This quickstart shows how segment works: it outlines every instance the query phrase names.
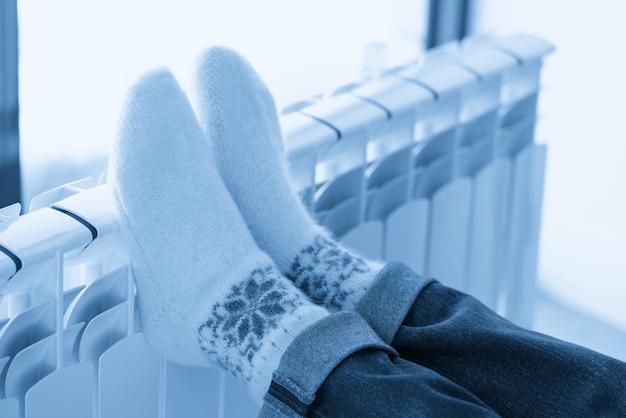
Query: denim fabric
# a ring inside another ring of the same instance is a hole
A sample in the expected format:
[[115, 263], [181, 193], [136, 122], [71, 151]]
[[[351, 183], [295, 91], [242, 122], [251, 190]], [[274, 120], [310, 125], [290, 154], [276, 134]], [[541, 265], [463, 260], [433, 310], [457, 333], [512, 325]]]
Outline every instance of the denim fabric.
[[[379, 274], [370, 290], [357, 305], [357, 311], [385, 342], [390, 342], [400, 357], [382, 343], [359, 346], [356, 342], [363, 336], [372, 337], [362, 323], [352, 317], [346, 322], [333, 315], [315, 331], [315, 325], [306, 330], [288, 349], [290, 359], [282, 361], [273, 383], [275, 396], [267, 395], [261, 417], [287, 416], [342, 417], [473, 417], [492, 416], [525, 417], [626, 417], [626, 364], [588, 349], [519, 327], [496, 314], [474, 298], [445, 286], [435, 280], [421, 278], [401, 263], [389, 263]], [[316, 353], [317, 346], [324, 355], [312, 361], [308, 356]], [[296, 375], [295, 381], [284, 377], [290, 374]]]
[[340, 312], [326, 317], [307, 328], [295, 338], [282, 356], [278, 368], [274, 373], [270, 387], [264, 398], [264, 403], [258, 417], [298, 417], [309, 416], [310, 408], [316, 397], [316, 393], [333, 369], [347, 357], [356, 352], [366, 349], [373, 349], [386, 356], [390, 354], [397, 357], [397, 353], [380, 339], [363, 318], [353, 312]]
[[[470, 391], [503, 416], [518, 417], [564, 416], [571, 417], [626, 417], [626, 364], [588, 349], [519, 327], [499, 316], [473, 297], [447, 287], [436, 281], [422, 278], [400, 263], [390, 263], [381, 272], [370, 292], [364, 298], [368, 303], [360, 303], [356, 308], [375, 330], [383, 329], [382, 338], [396, 349], [402, 358], [432, 370]], [[388, 318], [397, 318], [397, 311], [408, 312], [400, 327], [394, 328]], [[407, 294], [417, 294], [408, 310], [406, 304]]]
[[433, 371], [398, 357], [392, 357], [381, 351], [365, 350], [353, 354], [336, 367], [319, 390], [309, 416], [313, 417], [366, 418], [457, 417], [461, 418], [488, 417], [499, 417], [496, 413], [470, 392]]
[[474, 298], [436, 282], [426, 287], [421, 291], [394, 340], [392, 345], [403, 358], [437, 372], [472, 392], [502, 416], [515, 417], [626, 417], [626, 364], [588, 349], [519, 327], [499, 316]]
[[385, 343], [391, 344], [398, 330], [404, 321], [415, 300], [423, 288], [435, 280], [424, 278], [417, 275], [403, 264], [398, 262], [390, 262], [384, 266], [375, 278], [370, 288], [357, 304], [355, 309], [369, 324]]

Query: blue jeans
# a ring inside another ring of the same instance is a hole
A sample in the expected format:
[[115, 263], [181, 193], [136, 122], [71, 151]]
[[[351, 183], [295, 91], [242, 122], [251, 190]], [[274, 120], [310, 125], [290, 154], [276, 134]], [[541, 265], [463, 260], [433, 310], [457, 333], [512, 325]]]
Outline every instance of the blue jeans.
[[626, 364], [588, 349], [519, 327], [500, 317], [474, 298], [445, 286], [434, 280], [421, 278], [400, 263], [389, 263], [379, 274], [373, 286], [357, 306], [357, 313], [334, 314], [309, 328], [295, 340], [282, 358], [260, 416], [365, 417], [408, 417], [431, 416], [460, 417], [499, 416], [512, 417], [626, 417]]

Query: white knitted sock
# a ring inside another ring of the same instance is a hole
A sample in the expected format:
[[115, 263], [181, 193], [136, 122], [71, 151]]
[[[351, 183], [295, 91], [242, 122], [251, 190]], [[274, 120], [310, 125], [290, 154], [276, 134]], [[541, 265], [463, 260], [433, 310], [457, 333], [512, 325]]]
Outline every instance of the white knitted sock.
[[128, 235], [133, 271], [137, 287], [144, 335], [152, 346], [168, 358], [183, 363], [197, 365], [209, 364], [209, 359], [218, 363], [249, 384], [259, 401], [269, 386], [272, 374], [286, 348], [302, 330], [328, 314], [326, 310], [313, 304], [278, 271], [271, 259], [258, 248], [220, 176], [207, 143], [187, 99], [169, 71], [159, 70], [145, 75], [130, 91], [122, 118], [118, 137], [110, 157], [110, 182], [123, 230]]
[[283, 273], [316, 303], [324, 306], [331, 311], [352, 309], [369, 287], [381, 264], [361, 258], [334, 241], [324, 229], [315, 224], [298, 198], [289, 180], [281, 130], [273, 98], [265, 85], [246, 60], [234, 52], [224, 48], [210, 48], [200, 58], [196, 78], [198, 93], [198, 115], [209, 141], [213, 144], [218, 165], [223, 178], [259, 246], [271, 256]]

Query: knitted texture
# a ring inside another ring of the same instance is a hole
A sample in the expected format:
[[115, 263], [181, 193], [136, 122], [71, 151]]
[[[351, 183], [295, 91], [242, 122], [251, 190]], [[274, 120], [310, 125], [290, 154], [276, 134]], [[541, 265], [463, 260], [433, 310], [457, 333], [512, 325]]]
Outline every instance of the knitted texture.
[[298, 198], [289, 179], [281, 130], [273, 98], [265, 85], [246, 60], [234, 52], [225, 48], [210, 48], [200, 58], [196, 75], [198, 104], [197, 111], [201, 125], [214, 149], [217, 162], [224, 181], [258, 244], [276, 263], [282, 272], [293, 281], [314, 301], [332, 311], [351, 309], [366, 291], [381, 267], [380, 263], [361, 258], [333, 240], [328, 233], [314, 222]]
[[118, 136], [110, 157], [110, 184], [123, 232], [127, 235], [144, 333], [150, 345], [169, 359], [190, 365], [204, 365], [216, 362], [250, 385], [259, 402], [267, 389], [282, 354], [291, 342], [302, 330], [328, 314], [325, 310], [311, 303], [277, 269], [271, 259], [258, 248], [219, 174], [208, 146], [187, 99], [169, 71], [159, 70], [146, 75], [130, 90], [122, 117]]

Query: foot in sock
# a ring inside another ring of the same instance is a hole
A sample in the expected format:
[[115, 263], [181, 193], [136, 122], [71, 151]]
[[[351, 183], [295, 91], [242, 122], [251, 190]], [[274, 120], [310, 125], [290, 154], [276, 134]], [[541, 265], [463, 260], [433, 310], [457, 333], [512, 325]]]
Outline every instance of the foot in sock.
[[280, 273], [269, 257], [258, 248], [219, 174], [208, 145], [185, 96], [171, 74], [165, 69], [146, 74], [130, 91], [122, 118], [118, 136], [110, 157], [110, 184], [123, 232], [127, 235], [138, 296], [144, 335], [151, 346], [171, 360], [194, 365], [218, 363], [249, 384], [258, 399], [265, 393], [284, 350], [302, 330], [329, 313], [313, 304]]
[[357, 256], [332, 239], [324, 229], [314, 223], [294, 191], [289, 180], [281, 130], [273, 98], [265, 85], [246, 60], [232, 51], [224, 48], [211, 48], [204, 53], [199, 61], [196, 79], [199, 103], [197, 108], [199, 120], [214, 150], [221, 175], [259, 246], [273, 259], [284, 274], [315, 302], [332, 311], [352, 309], [367, 289], [383, 265]]

